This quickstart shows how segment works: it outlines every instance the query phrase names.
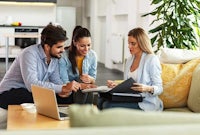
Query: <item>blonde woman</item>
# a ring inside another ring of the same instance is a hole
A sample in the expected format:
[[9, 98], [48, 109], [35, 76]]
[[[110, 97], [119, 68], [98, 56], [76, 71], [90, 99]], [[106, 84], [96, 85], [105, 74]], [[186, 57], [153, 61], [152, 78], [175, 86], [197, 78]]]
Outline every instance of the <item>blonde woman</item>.
[[[159, 99], [158, 95], [160, 95], [163, 91], [161, 75], [161, 66], [159, 60], [156, 55], [154, 55], [150, 40], [148, 36], [142, 28], [137, 28], [130, 30], [128, 34], [128, 47], [131, 55], [127, 60], [125, 69], [124, 74], [124, 79], [127, 79], [131, 77], [138, 83], [134, 83], [131, 89], [142, 92], [145, 97], [142, 102], [132, 103], [130, 102], [126, 103], [122, 102], [118, 103], [110, 101], [101, 98], [100, 97], [98, 106], [100, 110], [101, 109], [116, 107], [121, 107], [137, 109], [147, 111], [159, 111], [163, 110], [163, 104], [161, 100]], [[114, 81], [108, 80], [107, 83], [108, 87], [114, 87], [117, 85]]]

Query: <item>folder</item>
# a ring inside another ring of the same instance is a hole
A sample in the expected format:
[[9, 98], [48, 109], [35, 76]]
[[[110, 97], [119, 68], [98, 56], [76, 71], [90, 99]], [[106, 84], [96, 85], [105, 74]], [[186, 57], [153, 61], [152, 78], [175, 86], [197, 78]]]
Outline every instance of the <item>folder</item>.
[[102, 97], [108, 100], [115, 102], [142, 102], [144, 97], [142, 93], [138, 91], [134, 91], [134, 90], [130, 88], [134, 85], [132, 84], [137, 82], [132, 78], [129, 78], [112, 89], [110, 91], [102, 93], [103, 92], [99, 92], [100, 97]]

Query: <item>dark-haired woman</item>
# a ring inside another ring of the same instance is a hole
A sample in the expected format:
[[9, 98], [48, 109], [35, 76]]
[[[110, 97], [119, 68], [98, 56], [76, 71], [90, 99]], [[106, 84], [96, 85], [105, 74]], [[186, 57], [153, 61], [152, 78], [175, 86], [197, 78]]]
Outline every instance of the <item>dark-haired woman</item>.
[[[95, 81], [97, 72], [97, 58], [96, 54], [91, 48], [91, 35], [88, 29], [84, 28], [80, 26], [76, 26], [74, 29], [71, 44], [69, 47], [67, 47], [62, 57], [59, 62], [60, 68], [60, 75], [62, 80], [64, 84], [66, 83], [73, 92], [74, 86], [75, 83], [77, 87], [77, 82], [80, 90], [83, 89], [96, 87], [94, 86]], [[79, 103], [85, 103], [88, 95], [86, 94], [81, 93], [81, 91], [75, 92], [75, 94], [79, 93], [79, 96], [74, 96], [75, 100]]]

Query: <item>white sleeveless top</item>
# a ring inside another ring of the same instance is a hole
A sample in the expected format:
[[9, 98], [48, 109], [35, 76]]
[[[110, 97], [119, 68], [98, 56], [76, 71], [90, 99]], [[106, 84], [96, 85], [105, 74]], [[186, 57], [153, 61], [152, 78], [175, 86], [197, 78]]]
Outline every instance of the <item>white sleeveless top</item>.
[[129, 70], [128, 74], [128, 78], [132, 77], [137, 83], [137, 80], [138, 68], [132, 72]]

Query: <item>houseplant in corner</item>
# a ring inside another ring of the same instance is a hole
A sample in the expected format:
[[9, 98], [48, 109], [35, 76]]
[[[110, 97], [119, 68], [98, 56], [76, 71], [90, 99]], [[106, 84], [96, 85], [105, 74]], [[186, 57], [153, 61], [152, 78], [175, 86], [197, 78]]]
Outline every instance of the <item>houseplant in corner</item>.
[[150, 15], [155, 16], [155, 18], [150, 25], [155, 24], [159, 24], [154, 28], [148, 31], [154, 35], [151, 39], [152, 45], [157, 47], [156, 52], [162, 47], [174, 48], [189, 49], [195, 50], [197, 49], [199, 45], [200, 33], [200, 1], [194, 0], [152, 0], [151, 5], [155, 5], [156, 7], [153, 11], [142, 16], [144, 17]]

